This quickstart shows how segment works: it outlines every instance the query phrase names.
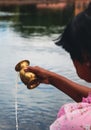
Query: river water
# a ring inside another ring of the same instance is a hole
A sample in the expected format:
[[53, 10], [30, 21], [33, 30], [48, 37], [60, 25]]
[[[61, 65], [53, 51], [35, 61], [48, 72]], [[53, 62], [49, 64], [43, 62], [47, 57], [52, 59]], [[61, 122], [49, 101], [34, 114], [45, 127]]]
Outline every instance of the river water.
[[36, 88], [32, 90], [28, 90], [25, 85], [21, 82], [19, 78], [17, 79], [17, 74], [15, 71], [15, 65], [20, 61], [26, 59], [30, 61], [30, 65], [36, 66], [37, 65], [45, 68], [49, 70], [63, 75], [70, 79], [79, 83], [84, 84], [91, 86], [84, 81], [78, 78], [71, 60], [69, 54], [59, 47], [54, 44], [54, 40], [58, 37], [63, 30], [66, 24], [69, 20], [74, 14], [74, 5], [70, 4], [64, 9], [60, 10], [37, 10], [33, 7], [29, 11], [29, 7], [25, 8], [19, 7], [6, 8], [2, 7], [0, 13], [0, 64], [0, 72], [1, 70], [0, 79], [0, 130], [16, 130], [16, 111], [15, 107], [16, 87], [17, 83], [17, 112], [18, 130], [48, 130], [51, 123], [55, 120], [57, 113], [59, 109], [63, 104], [69, 102], [73, 101], [66, 95], [54, 87], [50, 85], [41, 84]]

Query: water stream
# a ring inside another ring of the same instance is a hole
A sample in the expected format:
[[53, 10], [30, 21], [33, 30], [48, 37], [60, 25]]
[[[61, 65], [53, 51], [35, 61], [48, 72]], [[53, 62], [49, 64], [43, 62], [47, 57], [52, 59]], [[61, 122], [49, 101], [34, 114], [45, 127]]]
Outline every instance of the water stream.
[[16, 89], [15, 94], [15, 116], [16, 126], [16, 130], [18, 130], [19, 125], [18, 124], [18, 82], [19, 76], [17, 74], [16, 78], [17, 76], [16, 80], [15, 89]]

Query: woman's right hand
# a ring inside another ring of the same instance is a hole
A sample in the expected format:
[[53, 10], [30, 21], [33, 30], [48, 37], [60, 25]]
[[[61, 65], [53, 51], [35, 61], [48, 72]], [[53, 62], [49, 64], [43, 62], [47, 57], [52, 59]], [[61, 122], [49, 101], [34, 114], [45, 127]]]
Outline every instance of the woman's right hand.
[[37, 66], [30, 66], [26, 68], [25, 71], [26, 72], [30, 72], [34, 73], [37, 77], [40, 83], [50, 84], [49, 80], [50, 74], [51, 72], [41, 67]]

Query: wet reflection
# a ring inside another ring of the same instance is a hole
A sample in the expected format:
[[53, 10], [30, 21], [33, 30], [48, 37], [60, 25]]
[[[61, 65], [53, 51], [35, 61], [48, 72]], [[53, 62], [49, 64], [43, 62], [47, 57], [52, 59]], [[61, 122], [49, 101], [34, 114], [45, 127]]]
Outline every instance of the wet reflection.
[[22, 36], [27, 36], [31, 34], [37, 33], [41, 35], [41, 34], [43, 35], [44, 34], [48, 35], [52, 33], [56, 33], [61, 32], [61, 31], [63, 28], [61, 30], [61, 26], [62, 27], [67, 24], [67, 23], [72, 16], [73, 16], [74, 12], [74, 7], [73, 5], [69, 5], [61, 10], [60, 8], [60, 10], [44, 9], [40, 9], [36, 8], [36, 6], [34, 5], [30, 6], [26, 5], [28, 6], [19, 6], [15, 7], [17, 6], [11, 7], [13, 8], [7, 6], [7, 8], [5, 7], [0, 8], [0, 21], [6, 21], [11, 23], [10, 26], [11, 27], [13, 27], [14, 31], [19, 32], [20, 32]]
[[21, 33], [22, 36], [27, 37], [25, 36], [36, 35], [49, 35], [55, 33], [60, 33], [62, 32], [64, 28], [63, 28], [74, 15], [76, 15], [84, 9], [85, 9], [89, 2], [89, 0], [86, 1], [82, 0], [82, 1], [77, 0], [70, 3], [68, 2], [64, 2], [57, 4], [41, 4], [33, 5], [35, 4], [30, 5], [16, 6], [1, 6], [0, 9], [0, 21], [6, 21], [10, 24], [8, 25], [13, 28], [13, 30], [19, 33]]

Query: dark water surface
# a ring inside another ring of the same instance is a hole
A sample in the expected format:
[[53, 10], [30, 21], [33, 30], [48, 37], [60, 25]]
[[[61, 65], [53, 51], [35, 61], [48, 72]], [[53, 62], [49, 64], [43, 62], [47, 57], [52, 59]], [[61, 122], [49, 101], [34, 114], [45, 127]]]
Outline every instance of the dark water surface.
[[0, 77], [0, 130], [16, 130], [15, 100], [16, 92], [16, 82], [18, 85], [18, 90], [17, 94], [18, 102], [17, 100], [18, 106], [18, 130], [49, 130], [50, 125], [55, 119], [58, 111], [62, 104], [73, 101], [69, 97], [64, 94], [57, 89], [50, 85], [46, 85], [42, 84], [37, 87], [37, 88], [32, 90], [28, 90], [21, 82], [16, 80], [17, 75], [14, 69], [16, 64], [20, 61], [24, 59], [28, 59], [31, 63], [31, 65], [38, 65], [47, 69], [63, 75], [73, 80], [83, 84], [88, 84], [78, 78], [75, 72], [73, 65], [69, 56], [62, 48], [55, 45], [53, 40], [58, 37], [63, 30], [68, 21], [74, 16], [74, 4], [70, 3], [65, 8], [58, 10], [40, 10], [33, 7], [31, 9], [28, 7], [1, 7], [0, 10], [0, 64], [1, 62], [0, 69], [1, 72]]

